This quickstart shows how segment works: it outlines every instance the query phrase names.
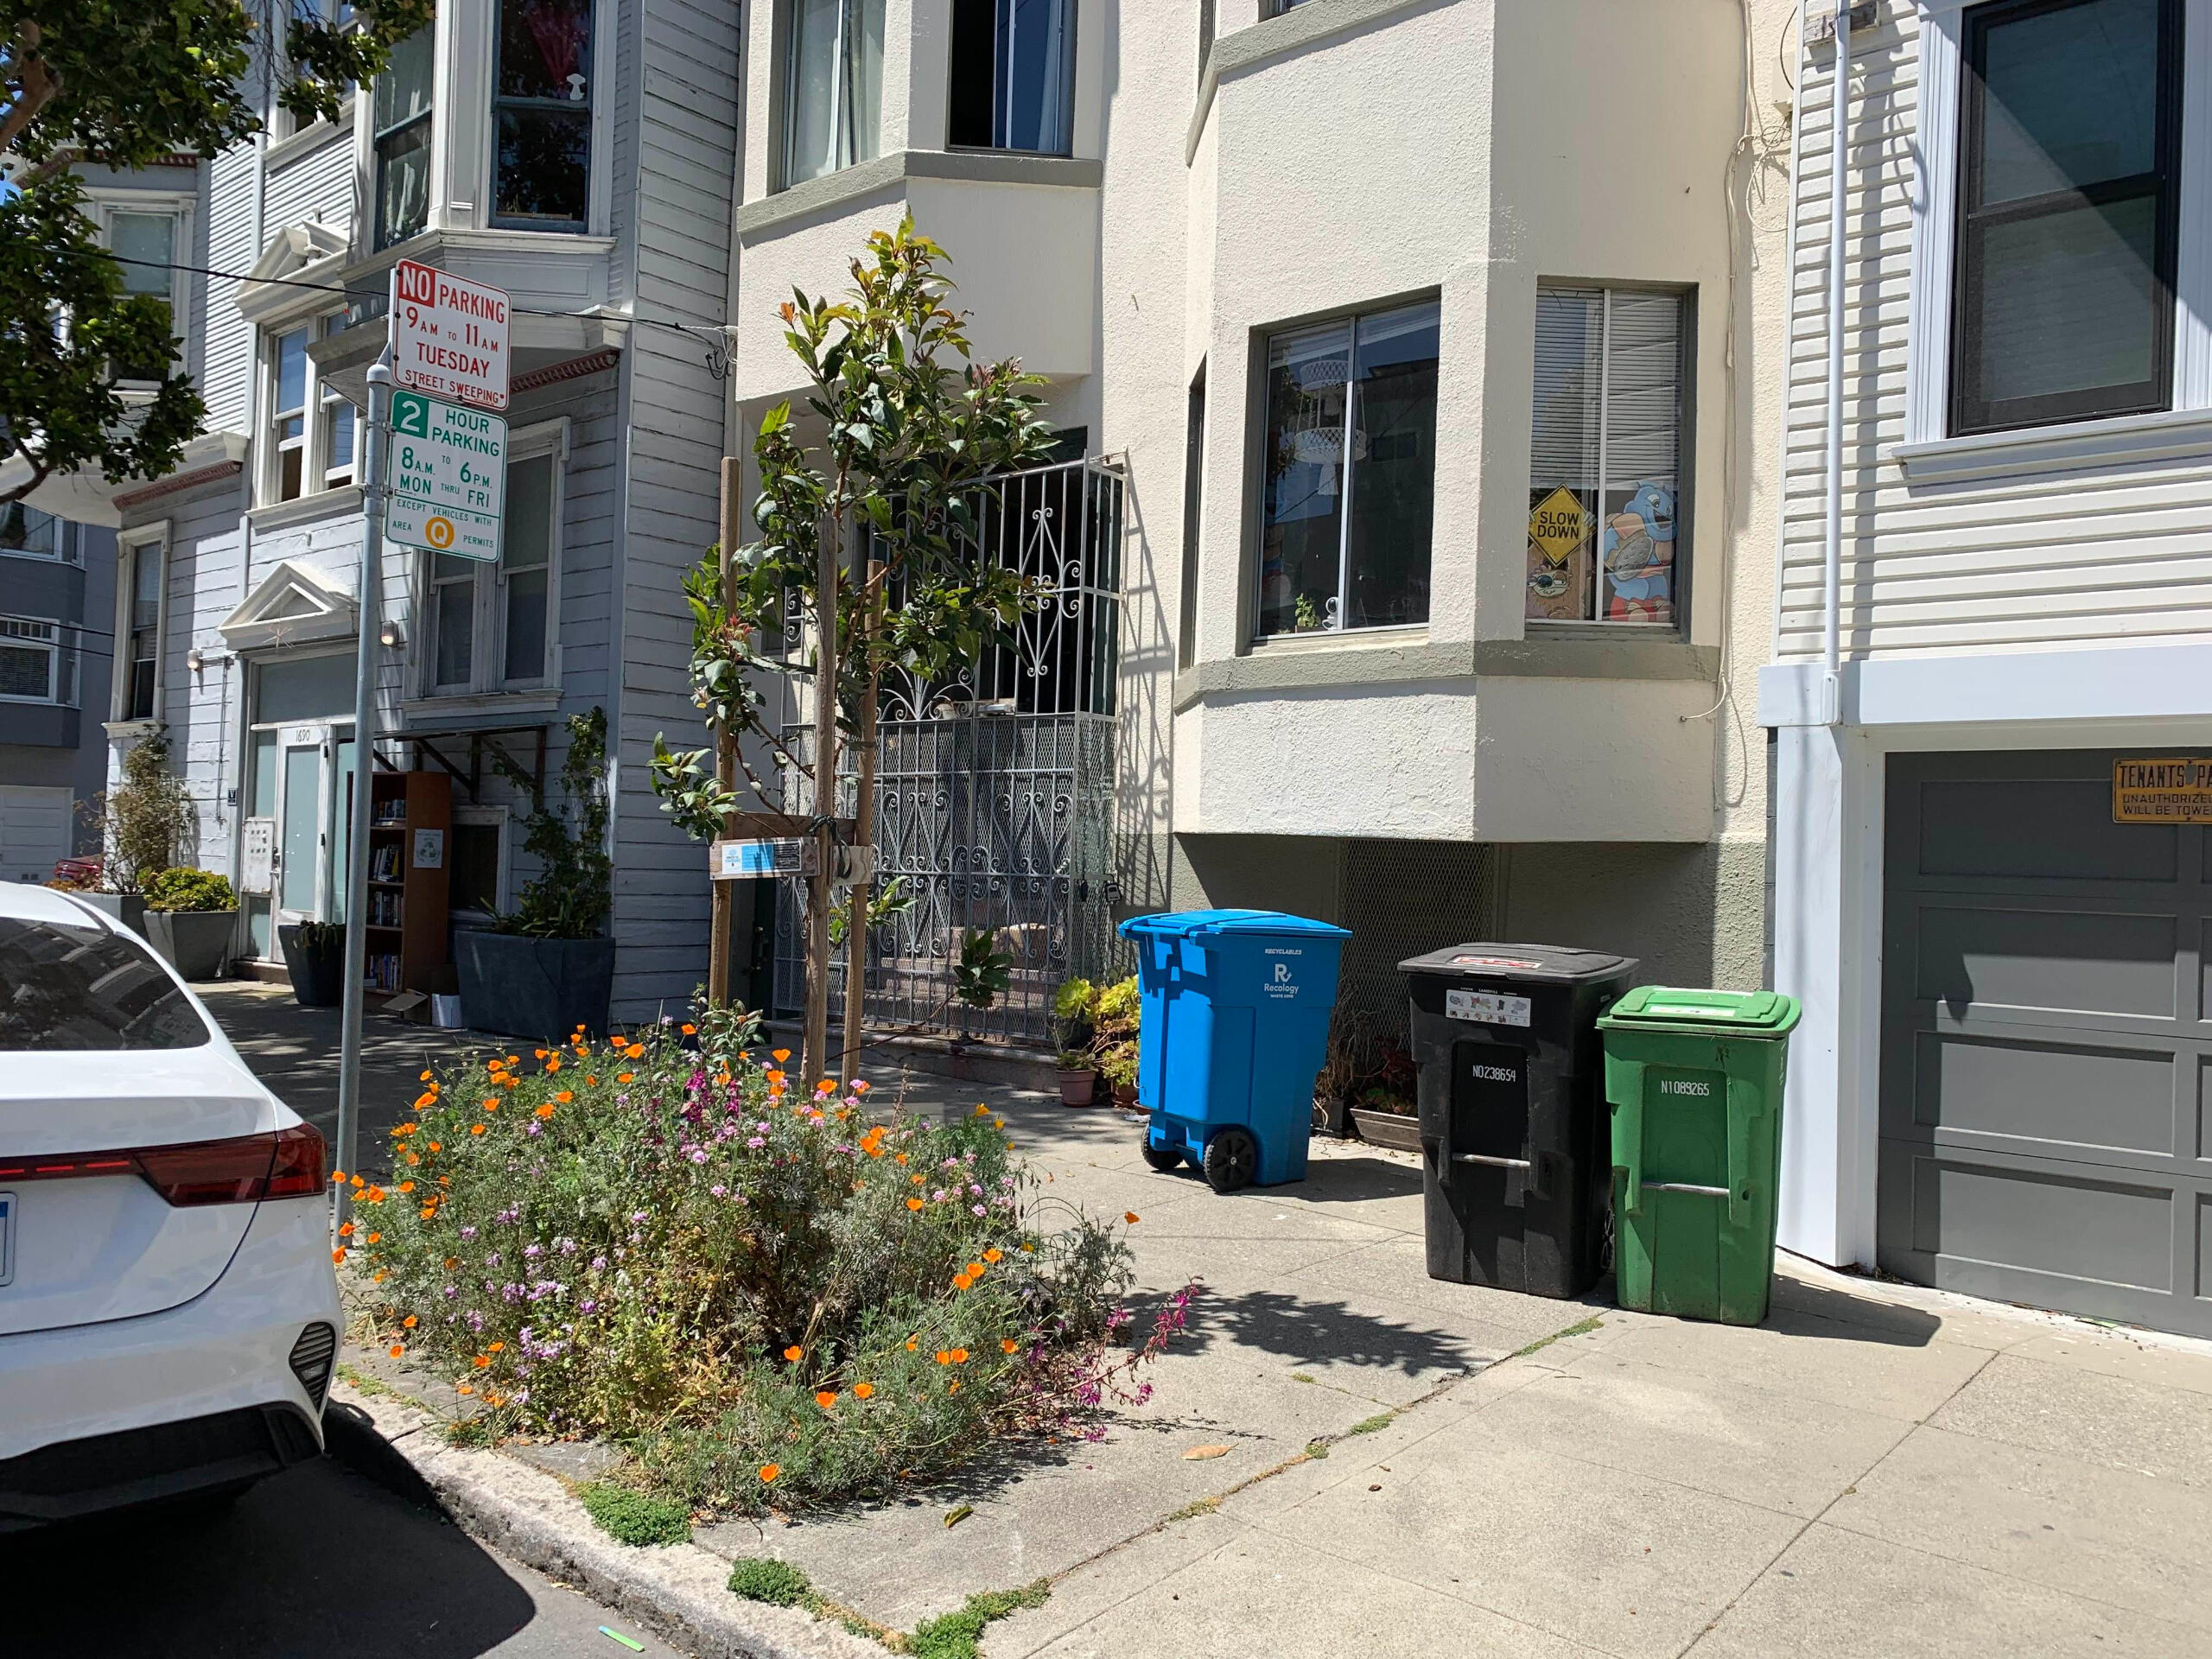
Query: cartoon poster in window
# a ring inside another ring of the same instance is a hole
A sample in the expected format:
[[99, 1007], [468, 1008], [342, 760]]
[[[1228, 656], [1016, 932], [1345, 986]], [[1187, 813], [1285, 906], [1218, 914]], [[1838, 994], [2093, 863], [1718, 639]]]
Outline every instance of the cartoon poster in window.
[[1672, 586], [1676, 532], [1674, 493], [1654, 480], [1637, 483], [1621, 512], [1609, 515], [1601, 538], [1599, 556], [1605, 570], [1605, 620], [1662, 623], [1673, 620]]

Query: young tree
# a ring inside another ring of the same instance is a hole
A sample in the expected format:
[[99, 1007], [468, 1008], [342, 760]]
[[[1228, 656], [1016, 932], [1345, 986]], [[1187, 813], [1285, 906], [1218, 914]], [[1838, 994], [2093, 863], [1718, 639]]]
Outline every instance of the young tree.
[[[726, 578], [712, 553], [685, 582], [695, 624], [691, 671], [696, 699], [716, 730], [758, 739], [786, 772], [808, 779], [817, 819], [836, 816], [841, 742], [854, 750], [854, 846], [873, 849], [876, 711], [883, 675], [896, 669], [923, 683], [956, 674], [1041, 601], [1036, 584], [982, 556], [978, 531], [992, 476], [1041, 458], [1054, 441], [1018, 362], [973, 363], [963, 315], [950, 309], [944, 251], [906, 220], [894, 232], [873, 233], [842, 299], [795, 297], [781, 308], [788, 342], [812, 384], [807, 405], [822, 424], [818, 448], [804, 441], [788, 404], [767, 412], [753, 448], [762, 483], [753, 512], [761, 539], [739, 550]], [[711, 839], [741, 802], [715, 779], [711, 750], [675, 753], [657, 740], [653, 783], [664, 804], [696, 838]], [[826, 1036], [831, 885], [825, 869], [816, 874], [809, 897], [804, 1075], [809, 1083], [830, 1072]], [[849, 1081], [858, 1061], [872, 881], [853, 884], [844, 933], [849, 962], [842, 1072]], [[817, 708], [811, 752], [795, 751], [770, 720], [769, 687], [811, 683]], [[796, 626], [804, 646], [798, 658], [765, 654], [759, 643]], [[747, 764], [745, 779], [762, 804], [782, 798]], [[966, 962], [961, 982], [982, 987], [988, 976]]]
[[385, 66], [390, 47], [429, 21], [435, 0], [361, 0], [347, 26], [319, 6], [275, 0], [0, 0], [0, 151], [11, 156], [20, 188], [0, 205], [0, 461], [21, 457], [29, 472], [0, 502], [22, 498], [53, 474], [96, 467], [110, 482], [162, 475], [200, 429], [206, 409], [177, 362], [168, 309], [157, 297], [127, 293], [122, 267], [101, 245], [69, 167], [80, 162], [130, 170], [178, 151], [211, 156], [260, 127], [251, 89], [257, 82], [275, 87], [277, 101], [302, 121], [336, 117], [346, 83], [370, 78]]

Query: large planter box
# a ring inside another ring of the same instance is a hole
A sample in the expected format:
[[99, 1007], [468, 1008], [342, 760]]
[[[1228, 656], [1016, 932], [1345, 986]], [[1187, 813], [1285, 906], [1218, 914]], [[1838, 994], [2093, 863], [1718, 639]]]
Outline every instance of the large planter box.
[[1350, 1113], [1362, 1140], [1383, 1147], [1418, 1153], [1421, 1148], [1419, 1120], [1414, 1116], [1356, 1108]]
[[238, 916], [237, 910], [176, 912], [147, 911], [144, 932], [153, 946], [186, 981], [212, 980], [223, 976], [231, 957]]
[[607, 1030], [616, 941], [611, 938], [576, 940], [550, 940], [471, 930], [455, 935], [455, 952], [464, 1016], [468, 1026], [480, 1030], [548, 1041], [564, 1041], [581, 1026], [593, 1037], [603, 1037]]
[[144, 899], [140, 895], [80, 891], [72, 894], [110, 916], [143, 938], [146, 934], [146, 913]]
[[310, 952], [301, 948], [297, 942], [297, 925], [280, 926], [277, 936], [297, 1003], [305, 1007], [337, 1007], [342, 1000], [346, 956], [342, 943], [332, 949]]

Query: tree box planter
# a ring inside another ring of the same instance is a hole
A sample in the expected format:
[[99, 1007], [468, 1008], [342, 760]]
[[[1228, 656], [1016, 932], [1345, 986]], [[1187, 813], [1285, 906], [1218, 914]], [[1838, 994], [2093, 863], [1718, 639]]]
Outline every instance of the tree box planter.
[[1061, 1103], [1067, 1107], [1088, 1107], [1093, 1103], [1098, 1078], [1094, 1070], [1063, 1068], [1057, 1071]]
[[73, 894], [144, 938], [146, 933], [146, 910], [143, 898], [137, 893], [117, 893], [93, 892], [78, 892]]
[[220, 978], [228, 966], [238, 912], [232, 909], [218, 911], [149, 911], [145, 917], [145, 934], [157, 952], [188, 982]]
[[298, 925], [280, 926], [279, 941], [296, 1001], [304, 1007], [338, 1007], [343, 996], [345, 953], [341, 935], [337, 936], [339, 942], [327, 948], [312, 950], [303, 949], [297, 941]]
[[1353, 1107], [1350, 1113], [1362, 1140], [1383, 1147], [1412, 1152], [1421, 1151], [1420, 1123], [1416, 1117]]
[[557, 940], [474, 930], [456, 934], [460, 990], [466, 1022], [475, 1029], [549, 1041], [565, 1041], [581, 1026], [594, 1039], [607, 1033], [616, 941], [613, 938]]

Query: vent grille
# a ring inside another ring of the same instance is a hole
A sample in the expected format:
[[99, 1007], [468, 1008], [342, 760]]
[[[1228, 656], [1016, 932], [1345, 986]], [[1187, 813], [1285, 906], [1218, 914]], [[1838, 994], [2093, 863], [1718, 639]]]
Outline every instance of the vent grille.
[[306, 1392], [314, 1408], [319, 1412], [322, 1408], [332, 1374], [336, 1345], [335, 1332], [329, 1324], [318, 1322], [306, 1325], [289, 1354], [289, 1365]]

